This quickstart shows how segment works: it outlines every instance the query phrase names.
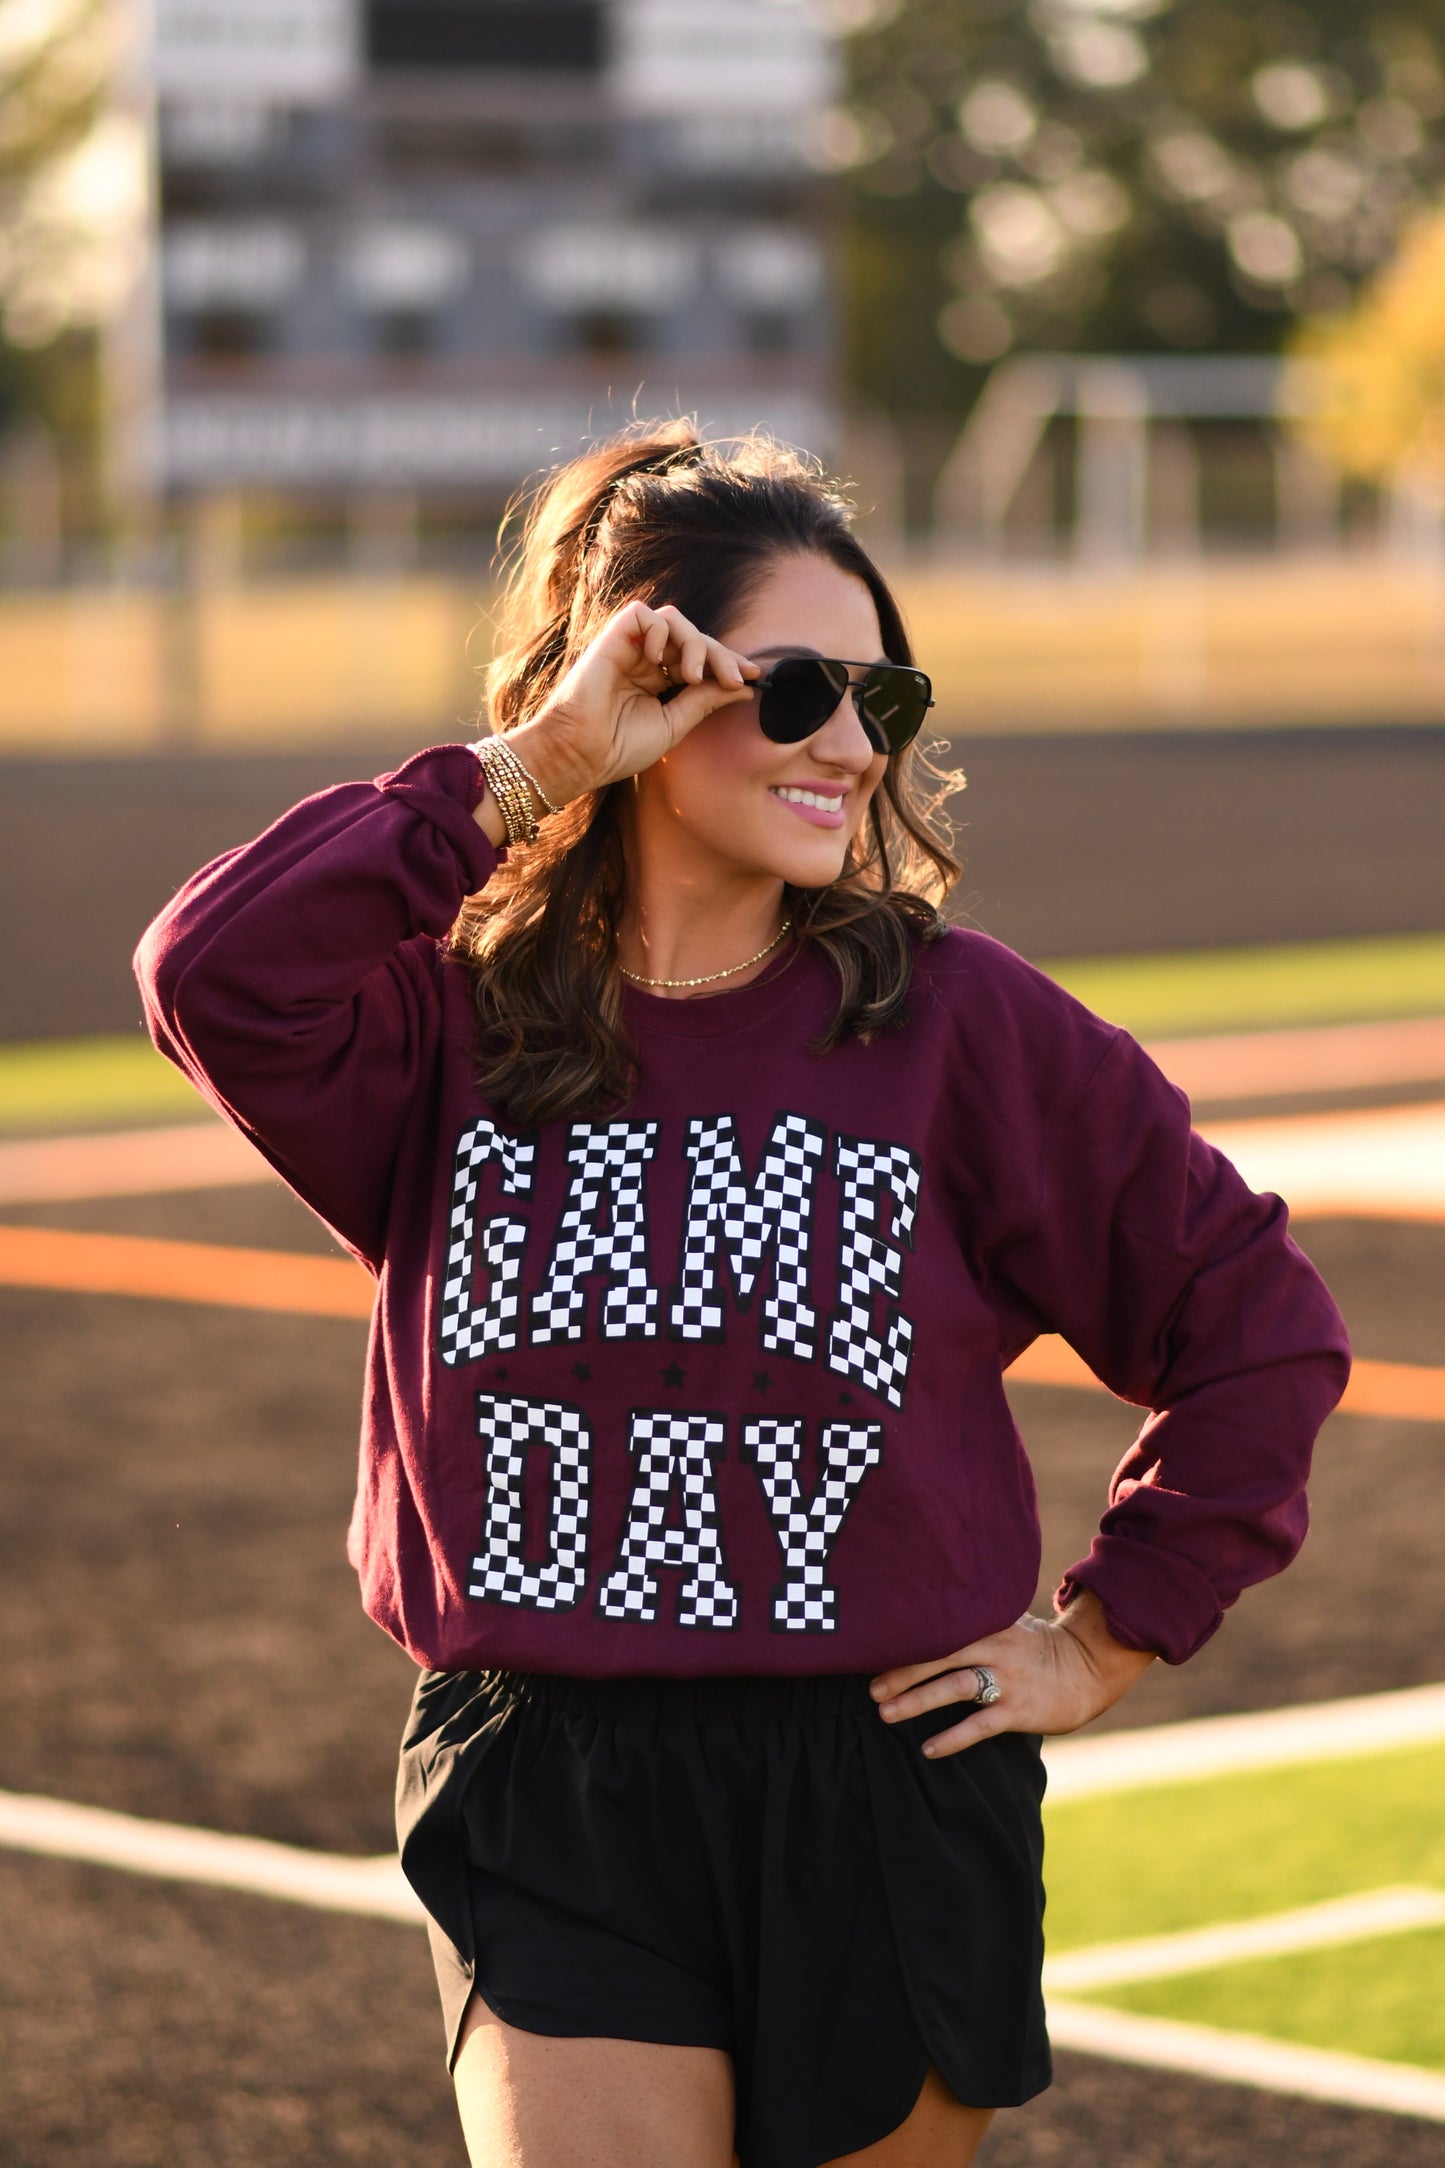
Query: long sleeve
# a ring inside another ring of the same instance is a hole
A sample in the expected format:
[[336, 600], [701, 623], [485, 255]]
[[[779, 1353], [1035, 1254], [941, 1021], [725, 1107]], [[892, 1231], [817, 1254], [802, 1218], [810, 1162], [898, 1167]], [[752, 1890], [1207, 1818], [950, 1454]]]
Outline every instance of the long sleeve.
[[1191, 1129], [1187, 1101], [1125, 1032], [1117, 1033], [1047, 1146], [1034, 1223], [995, 1260], [995, 1269], [1035, 1329], [1060, 1332], [1114, 1394], [1152, 1411], [1110, 1485], [1108, 1504], [1089, 1555], [1066, 1573], [1054, 1600], [1061, 1606], [1082, 1586], [1098, 1594], [1117, 1639], [1180, 1663], [1202, 1646], [1242, 1589], [1283, 1569], [1299, 1548], [1308, 1525], [1305, 1487], [1316, 1433], [1344, 1390], [1351, 1358], [1343, 1323], [1320, 1277], [1287, 1234], [1287, 1208], [1277, 1196], [1252, 1193], [1232, 1164]]
[[483, 790], [478, 762], [464, 746], [443, 746], [418, 754], [393, 774], [329, 789], [294, 807], [256, 840], [219, 858], [188, 881], [143, 935], [134, 960], [146, 1018], [156, 1044], [261, 1151], [364, 1263], [378, 1270], [383, 1251], [392, 1165], [409, 1110], [437, 1064], [440, 1029], [436, 945], [448, 932], [466, 895], [483, 887], [499, 856], [471, 814]]

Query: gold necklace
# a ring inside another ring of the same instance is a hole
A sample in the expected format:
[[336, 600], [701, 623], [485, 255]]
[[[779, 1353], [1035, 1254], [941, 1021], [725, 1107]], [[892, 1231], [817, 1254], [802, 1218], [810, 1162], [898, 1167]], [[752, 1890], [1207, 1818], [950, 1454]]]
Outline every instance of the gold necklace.
[[784, 919], [776, 936], [765, 947], [743, 962], [726, 970], [696, 977], [670, 979], [644, 977], [619, 966], [623, 976], [633, 983], [648, 987], [681, 988], [703, 985], [732, 976], [768, 955], [791, 930], [791, 920]]

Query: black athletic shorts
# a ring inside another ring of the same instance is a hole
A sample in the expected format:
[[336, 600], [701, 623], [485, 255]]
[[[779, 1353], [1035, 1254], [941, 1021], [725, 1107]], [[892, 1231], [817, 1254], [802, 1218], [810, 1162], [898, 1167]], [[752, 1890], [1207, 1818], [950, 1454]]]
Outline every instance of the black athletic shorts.
[[888, 1725], [879, 1716], [864, 1675], [584, 1678], [531, 1672], [422, 1672], [401, 1750], [396, 1811], [403, 1869], [427, 1908], [451, 2067], [472, 1986], [504, 2021], [531, 2032], [717, 2046], [734, 2059], [741, 2168], [811, 2168], [872, 2143], [907, 2119], [932, 2059], [959, 2100], [980, 2107], [1019, 2105], [1051, 2080], [1042, 1998], [1042, 1764], [1037, 1736], [1006, 1733], [958, 1754], [926, 1759], [919, 1743], [962, 1713], [943, 1710]]

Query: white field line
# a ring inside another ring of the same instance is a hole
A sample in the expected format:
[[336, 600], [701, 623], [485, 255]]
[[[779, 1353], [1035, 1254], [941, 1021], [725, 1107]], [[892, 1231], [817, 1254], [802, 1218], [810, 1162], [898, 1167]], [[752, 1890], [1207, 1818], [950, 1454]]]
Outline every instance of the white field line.
[[[1252, 1187], [1281, 1194], [1297, 1216], [1334, 1214], [1445, 1220], [1445, 1099], [1421, 1105], [1344, 1113], [1269, 1117], [1241, 1122], [1206, 1119], [1202, 1130], [1238, 1167]], [[0, 1142], [0, 1205], [155, 1193], [278, 1180], [273, 1170], [241, 1134], [215, 1118], [163, 1128]]]
[[1295, 1216], [1376, 1216], [1428, 1221], [1445, 1221], [1445, 1100], [1422, 1105], [1360, 1112], [1281, 1117], [1235, 1122], [1205, 1119], [1202, 1133], [1235, 1164], [1251, 1188], [1281, 1195]]
[[1445, 1926], [1445, 1891], [1419, 1887], [1400, 1887], [1376, 1890], [1250, 1920], [1084, 1948], [1046, 1959], [1043, 1976], [1045, 1991], [1064, 1995], [1092, 1992], [1139, 1981], [1168, 1978], [1223, 1966]]
[[[359, 1859], [319, 1853], [272, 1842], [156, 1821], [37, 1796], [0, 1793], [0, 1842], [13, 1849], [228, 1889], [333, 1911], [419, 1925], [424, 1913], [393, 1855]], [[1167, 1977], [1236, 1962], [1445, 1925], [1445, 1892], [1407, 1887], [1375, 1891], [1263, 1918], [1068, 1952], [1047, 1961], [1043, 1979], [1049, 1991], [1080, 1993], [1138, 1980]]]
[[162, 1128], [64, 1136], [0, 1143], [0, 1204], [70, 1201], [103, 1196], [137, 1195], [279, 1181], [274, 1171], [242, 1134], [215, 1119]]
[[1050, 1998], [1048, 2005], [1049, 2032], [1055, 2047], [1131, 2064], [1170, 2070], [1336, 2104], [1445, 2122], [1445, 2074], [1337, 2052], [1284, 2044], [1272, 2039]]
[[1147, 1042], [1146, 1049], [1164, 1072], [1194, 1100], [1215, 1101], [1445, 1081], [1445, 1016], [1173, 1038]]
[[[0, 1793], [0, 1844], [25, 1851], [225, 1888], [331, 1911], [418, 1925], [423, 1913], [395, 1858], [346, 1859], [259, 1840], [157, 1822], [39, 1797]], [[1085, 1965], [1114, 1955], [1108, 1947], [1052, 1960], [1047, 1971], [1049, 2029], [1056, 2047], [1148, 2067], [1164, 2068], [1324, 2101], [1445, 2121], [1445, 2076], [1411, 2068], [1059, 1999], [1055, 1988], [1070, 1977], [1077, 1993], [1086, 1983]], [[1385, 1931], [1426, 1923], [1414, 1915], [1433, 1892], [1373, 1892], [1374, 1897], [1311, 1910], [1337, 1913], [1337, 1927], [1359, 1926], [1362, 1905], [1374, 1902], [1371, 1931], [1380, 1933], [1388, 1902], [1411, 1919], [1396, 1917]], [[1202, 1933], [1255, 1937], [1251, 1955], [1267, 1954], [1259, 1945], [1263, 1931], [1274, 1929], [1269, 1955], [1281, 1949], [1283, 1924], [1295, 1914]], [[1201, 1942], [1199, 1935], [1157, 1938], [1137, 1946], [1142, 1951]]]
[[[1234, 1717], [1210, 1718], [1097, 1737], [1046, 1741], [1050, 1802], [1205, 1779], [1240, 1771], [1370, 1755], [1445, 1739], [1445, 1685]], [[0, 1846], [139, 1872], [192, 1880], [369, 1916], [416, 1921], [421, 1911], [393, 1856], [353, 1859], [252, 1838], [145, 1819], [37, 1795], [0, 1792]]]
[[1204, 1781], [1238, 1772], [1329, 1760], [1358, 1758], [1445, 1740], [1445, 1684], [1336, 1701], [1148, 1727], [1132, 1731], [1047, 1740], [1044, 1749], [1050, 1803], [1161, 1786]]
[[154, 1876], [206, 1884], [342, 1913], [420, 1924], [424, 1914], [395, 1857], [354, 1858], [318, 1853], [269, 1841], [150, 1820], [40, 1796], [0, 1792], [0, 1846]]

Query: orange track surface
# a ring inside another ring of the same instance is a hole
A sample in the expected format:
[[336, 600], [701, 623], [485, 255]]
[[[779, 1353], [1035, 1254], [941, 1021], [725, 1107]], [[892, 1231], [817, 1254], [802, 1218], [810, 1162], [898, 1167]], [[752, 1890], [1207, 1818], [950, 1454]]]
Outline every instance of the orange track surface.
[[[1340, 1408], [1345, 1413], [1445, 1422], [1445, 1368], [1356, 1359]], [[1009, 1379], [1025, 1384], [1096, 1390], [1104, 1389], [1070, 1345], [1051, 1335], [1034, 1343], [1008, 1370]]]
[[370, 1316], [375, 1290], [367, 1274], [349, 1261], [300, 1254], [128, 1236], [5, 1226], [0, 1227], [0, 1284], [136, 1296], [320, 1316], [363, 1318]]
[[[135, 1296], [319, 1316], [366, 1318], [373, 1307], [374, 1285], [362, 1269], [342, 1259], [166, 1240], [0, 1225], [0, 1285]], [[1357, 1359], [1341, 1408], [1346, 1413], [1445, 1422], [1445, 1368]], [[1067, 1344], [1051, 1336], [1036, 1342], [1010, 1369], [1009, 1376], [1019, 1383], [1093, 1390], [1104, 1388]]]

